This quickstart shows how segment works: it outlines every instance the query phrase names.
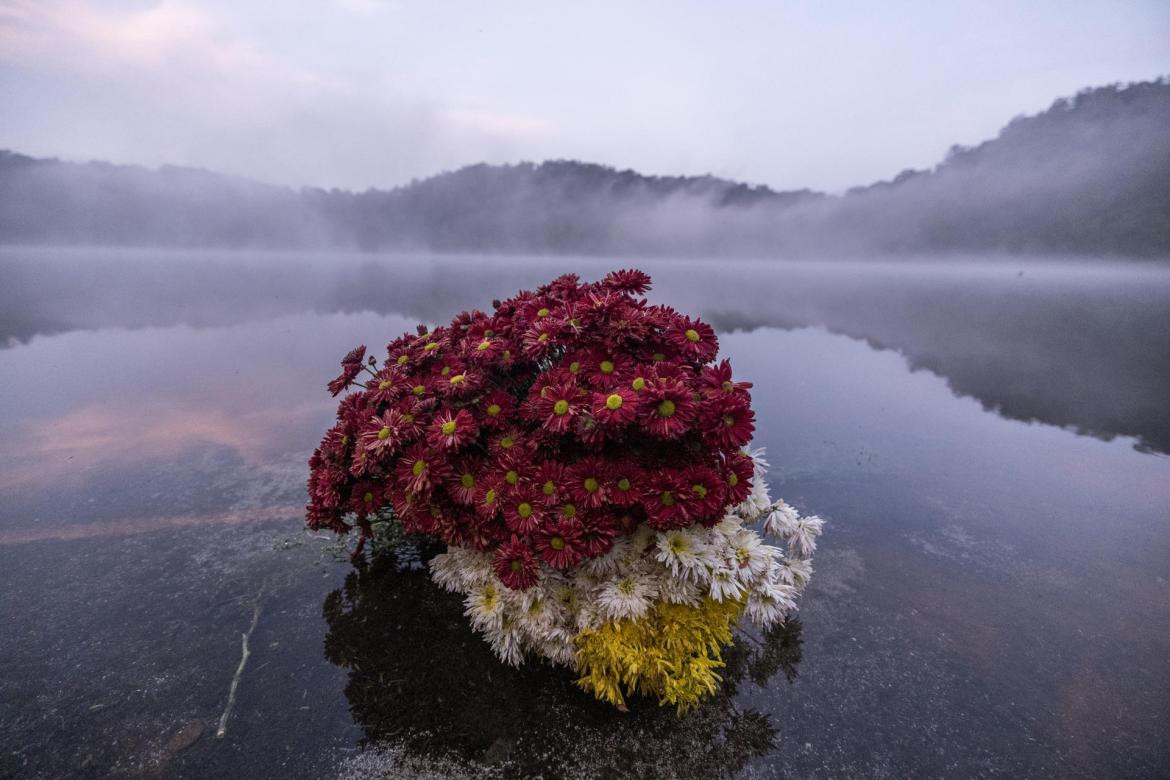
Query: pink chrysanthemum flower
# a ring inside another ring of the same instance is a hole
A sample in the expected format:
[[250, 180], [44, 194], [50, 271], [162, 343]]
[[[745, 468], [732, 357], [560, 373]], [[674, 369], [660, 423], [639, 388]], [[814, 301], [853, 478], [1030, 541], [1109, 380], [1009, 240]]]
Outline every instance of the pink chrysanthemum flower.
[[733, 450], [745, 445], [751, 440], [755, 429], [754, 414], [744, 394], [721, 394], [704, 403], [701, 410], [702, 432], [705, 440], [717, 449]]

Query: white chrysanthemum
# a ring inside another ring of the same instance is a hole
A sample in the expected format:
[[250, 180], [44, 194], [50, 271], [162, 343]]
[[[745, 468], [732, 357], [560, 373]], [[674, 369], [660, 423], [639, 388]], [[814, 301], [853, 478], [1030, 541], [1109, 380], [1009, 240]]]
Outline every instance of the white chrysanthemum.
[[497, 581], [489, 581], [481, 585], [473, 586], [464, 602], [465, 606], [465, 613], [471, 621], [474, 627], [482, 631], [497, 627], [501, 624], [504, 608], [503, 585]]
[[785, 558], [780, 562], [776, 576], [778, 581], [792, 585], [799, 591], [806, 586], [812, 573], [811, 560], [804, 559]]
[[485, 637], [498, 657], [503, 661], [514, 667], [520, 666], [523, 662], [523, 646], [520, 633], [516, 625], [509, 621], [505, 620], [500, 623], [483, 629]]
[[655, 558], [669, 570], [672, 576], [697, 580], [703, 580], [708, 567], [715, 563], [710, 546], [694, 531], [687, 529], [677, 529], [658, 534], [656, 542], [656, 551]]
[[624, 546], [620, 548], [616, 543], [613, 548], [603, 555], [585, 559], [580, 566], [582, 570], [599, 580], [607, 579], [616, 571], [627, 550]]
[[720, 535], [728, 540], [738, 534], [743, 529], [743, 519], [734, 513], [727, 513], [711, 530], [711, 536]]
[[576, 653], [570, 637], [566, 640], [556, 639], [547, 640], [537, 645], [537, 649], [540, 654], [555, 664], [575, 668], [576, 664]]
[[736, 565], [743, 571], [744, 579], [754, 581], [767, 574], [774, 559], [780, 552], [777, 548], [765, 545], [759, 535], [749, 529], [744, 529], [730, 540]]
[[625, 618], [640, 618], [647, 614], [652, 605], [651, 597], [657, 589], [653, 580], [649, 577], [637, 574], [629, 574], [602, 583], [597, 592], [597, 599], [601, 614], [609, 620], [619, 620]]
[[762, 586], [751, 591], [746, 607], [746, 613], [752, 622], [764, 628], [783, 620], [788, 613], [797, 609], [796, 601], [797, 591], [793, 586], [767, 579]]
[[775, 502], [768, 513], [764, 525], [765, 533], [786, 541], [796, 532], [799, 518], [796, 510], [781, 499]]
[[446, 591], [462, 593], [468, 589], [464, 579], [464, 575], [459, 566], [457, 557], [451, 553], [443, 553], [433, 557], [428, 564], [433, 581]]
[[806, 560], [812, 556], [816, 548], [816, 537], [820, 534], [823, 527], [824, 521], [817, 516], [806, 516], [798, 520], [795, 531], [788, 541], [789, 552], [795, 557]]
[[667, 575], [658, 578], [658, 599], [669, 603], [680, 604], [696, 607], [700, 606], [707, 591], [706, 587], [688, 578], [676, 577]]
[[712, 599], [720, 602], [730, 599], [737, 599], [743, 594], [746, 588], [740, 577], [737, 569], [721, 565], [711, 571], [711, 576], [709, 594]]

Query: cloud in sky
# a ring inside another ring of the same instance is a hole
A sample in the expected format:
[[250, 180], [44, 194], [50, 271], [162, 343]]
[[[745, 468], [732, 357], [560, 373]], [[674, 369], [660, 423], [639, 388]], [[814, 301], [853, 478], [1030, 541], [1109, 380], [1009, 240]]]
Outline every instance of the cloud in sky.
[[476, 161], [496, 162], [571, 157], [659, 173], [713, 173], [776, 186], [838, 189], [936, 162], [950, 143], [982, 141], [1018, 112], [1042, 110], [1052, 99], [1087, 85], [1170, 73], [1170, 7], [1157, 2], [1011, 3], [1005, 0], [941, 5], [894, 0], [875, 11], [834, 3], [724, 6], [652, 1], [632, 5], [602, 0], [587, 7], [519, 1], [461, 7], [392, 0], [310, 0], [269, 5], [203, 0], [0, 0], [0, 147], [77, 159], [201, 166], [278, 183], [381, 188]]

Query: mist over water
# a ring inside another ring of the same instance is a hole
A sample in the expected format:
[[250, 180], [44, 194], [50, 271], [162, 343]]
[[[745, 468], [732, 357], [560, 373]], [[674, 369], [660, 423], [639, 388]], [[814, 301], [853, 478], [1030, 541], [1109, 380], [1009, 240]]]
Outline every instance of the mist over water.
[[1043, 422], [1103, 437], [1129, 436], [1142, 447], [1170, 453], [1170, 416], [1164, 414], [1170, 379], [1170, 267], [1103, 260], [1016, 259], [1011, 257], [844, 261], [644, 260], [485, 255], [280, 253], [0, 249], [0, 268], [7, 283], [0, 289], [0, 341], [20, 342], [41, 334], [90, 329], [183, 325], [203, 327], [261, 321], [285, 314], [370, 311], [437, 323], [461, 308], [489, 308], [490, 300], [570, 270], [590, 279], [631, 263], [645, 269], [656, 279], [651, 298], [700, 315], [722, 330], [819, 326], [902, 353], [913, 367], [928, 369], [945, 378], [953, 389], [1010, 418]]

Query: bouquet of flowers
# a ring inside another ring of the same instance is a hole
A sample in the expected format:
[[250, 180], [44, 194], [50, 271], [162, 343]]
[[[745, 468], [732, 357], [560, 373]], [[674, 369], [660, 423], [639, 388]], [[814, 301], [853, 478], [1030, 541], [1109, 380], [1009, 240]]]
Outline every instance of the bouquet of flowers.
[[503, 661], [516, 666], [533, 655], [577, 671], [580, 686], [623, 710], [627, 694], [648, 694], [683, 711], [717, 689], [722, 651], [743, 614], [764, 628], [785, 618], [811, 575], [811, 557], [823, 523], [769, 497], [762, 451], [747, 451], [755, 426], [748, 383], [735, 381], [728, 361], [716, 362], [719, 344], [711, 327], [665, 306], [652, 306], [643, 298], [651, 279], [638, 270], [621, 270], [589, 284], [570, 274], [494, 305], [494, 313], [460, 312], [449, 325], [392, 340], [382, 365], [361, 346], [348, 353], [329, 389], [340, 401], [337, 419], [310, 460], [308, 526], [359, 535], [358, 550], [386, 518], [408, 533], [434, 536], [448, 547], [428, 563], [434, 582], [465, 597], [466, 615]]

